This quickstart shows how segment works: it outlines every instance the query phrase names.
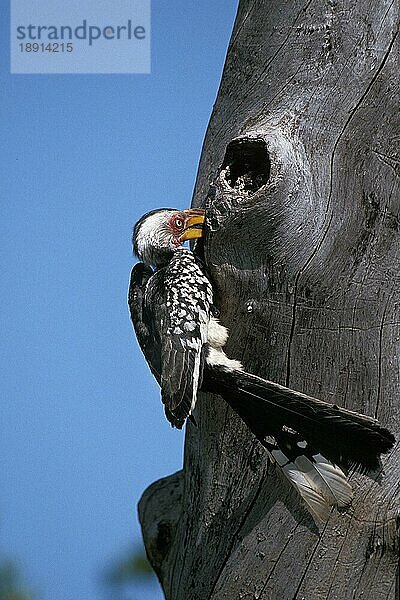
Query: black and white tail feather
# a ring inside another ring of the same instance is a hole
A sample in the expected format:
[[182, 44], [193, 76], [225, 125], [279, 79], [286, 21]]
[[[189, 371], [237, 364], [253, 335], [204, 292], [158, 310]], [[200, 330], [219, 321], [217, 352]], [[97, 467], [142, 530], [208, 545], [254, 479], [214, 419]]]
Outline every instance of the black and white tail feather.
[[[325, 521], [332, 507], [344, 509], [350, 506], [353, 494], [345, 472], [352, 468], [367, 473], [380, 468], [380, 455], [388, 451], [394, 444], [394, 436], [374, 419], [321, 401], [245, 372], [239, 361], [228, 359], [223, 350], [229, 332], [215, 319], [212, 288], [201, 263], [193, 253], [183, 248], [172, 248], [171, 242], [163, 255], [167, 233], [164, 220], [173, 218], [176, 211], [166, 210], [154, 211], [140, 220], [134, 231], [134, 247], [139, 257], [156, 266], [156, 270], [139, 262], [132, 270], [128, 300], [133, 324], [139, 343], [152, 372], [161, 386], [166, 416], [173, 426], [181, 428], [194, 409], [199, 390], [219, 394], [243, 420], [262, 444], [288, 480], [298, 492], [317, 522]], [[157, 228], [161, 228], [163, 237], [157, 239]], [[177, 214], [183, 218], [184, 211]]]
[[350, 506], [353, 496], [352, 489], [345, 472], [353, 468], [365, 473], [372, 472], [380, 468], [380, 454], [386, 452], [393, 446], [394, 436], [374, 419], [329, 404], [234, 368], [230, 369], [214, 363], [211, 368], [207, 363], [202, 390], [218, 393], [242, 419], [267, 450], [268, 454], [291, 484], [295, 487], [315, 519], [319, 523], [326, 521], [332, 507], [344, 510]]
[[[353, 498], [353, 492], [346, 475], [340, 467], [312, 448], [298, 433], [283, 426], [282, 431], [274, 436], [264, 436], [260, 432], [260, 424], [254, 425], [254, 419], [250, 418], [242, 413], [242, 417], [266, 449], [273, 462], [278, 465], [282, 473], [290, 483], [298, 492], [316, 521], [320, 523], [326, 521], [332, 508], [345, 509], [349, 507]], [[234, 410], [241, 414], [240, 406], [233, 401], [229, 402]]]
[[320, 454], [314, 456], [310, 459], [302, 454], [292, 462], [279, 450], [272, 450], [270, 453], [275, 462], [281, 467], [281, 471], [298, 492], [314, 517], [319, 522], [324, 522], [328, 518], [331, 508], [345, 509], [349, 507], [353, 498], [353, 492], [345, 474], [340, 467], [332, 464]]

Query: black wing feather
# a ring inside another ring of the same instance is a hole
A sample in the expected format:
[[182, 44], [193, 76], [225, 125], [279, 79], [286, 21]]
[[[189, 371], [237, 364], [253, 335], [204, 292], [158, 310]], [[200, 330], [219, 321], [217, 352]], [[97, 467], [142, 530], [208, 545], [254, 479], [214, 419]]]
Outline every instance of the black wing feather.
[[159, 346], [156, 342], [152, 319], [149, 319], [145, 307], [145, 298], [149, 282], [155, 277], [153, 270], [142, 263], [138, 263], [132, 268], [128, 296], [128, 303], [132, 322], [138, 342], [153, 375], [160, 384], [161, 377], [161, 366]]
[[166, 307], [161, 336], [162, 374], [161, 382], [162, 392], [162, 399], [166, 408], [166, 415], [173, 425], [180, 427], [186, 418], [191, 414], [196, 402], [198, 390], [201, 386], [205, 361], [205, 351], [212, 298], [211, 286], [206, 278], [192, 253], [182, 249], [175, 253], [165, 272]]
[[154, 272], [140, 262], [132, 270], [128, 300], [132, 320], [139, 344], [152, 371], [161, 387], [166, 417], [175, 426], [181, 428], [193, 409], [197, 398], [197, 393], [202, 383], [209, 318], [212, 305], [212, 287], [194, 256], [189, 250], [179, 249], [174, 255], [169, 265]]

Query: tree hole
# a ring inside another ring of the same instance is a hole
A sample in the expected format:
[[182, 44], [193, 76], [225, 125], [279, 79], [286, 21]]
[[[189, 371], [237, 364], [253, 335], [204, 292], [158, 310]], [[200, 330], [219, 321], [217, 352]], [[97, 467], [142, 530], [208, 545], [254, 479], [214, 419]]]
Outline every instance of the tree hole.
[[270, 168], [271, 164], [265, 141], [254, 139], [236, 139], [229, 143], [227, 147], [225, 156], [221, 171], [221, 175], [232, 189], [242, 194], [250, 195], [254, 193], [268, 182], [270, 175]]

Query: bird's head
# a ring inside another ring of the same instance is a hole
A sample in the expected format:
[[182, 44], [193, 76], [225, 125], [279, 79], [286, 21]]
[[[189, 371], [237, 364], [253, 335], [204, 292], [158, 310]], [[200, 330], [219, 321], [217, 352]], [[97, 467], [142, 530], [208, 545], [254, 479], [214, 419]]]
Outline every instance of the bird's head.
[[204, 210], [200, 209], [191, 209], [181, 210], [165, 208], [152, 211], [146, 214], [136, 223], [133, 233], [133, 246], [134, 252], [144, 264], [160, 266], [168, 261], [173, 253], [186, 241], [196, 239], [202, 237], [203, 233], [203, 227], [205, 216]]

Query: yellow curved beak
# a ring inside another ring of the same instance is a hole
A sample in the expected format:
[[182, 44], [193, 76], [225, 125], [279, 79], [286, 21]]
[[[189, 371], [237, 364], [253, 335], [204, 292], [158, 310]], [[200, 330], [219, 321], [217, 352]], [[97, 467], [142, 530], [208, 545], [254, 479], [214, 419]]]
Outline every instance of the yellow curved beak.
[[189, 240], [201, 238], [203, 235], [203, 227], [205, 220], [205, 211], [202, 209], [189, 209], [184, 212], [187, 217], [185, 223], [185, 229], [180, 237], [180, 241], [183, 242]]

